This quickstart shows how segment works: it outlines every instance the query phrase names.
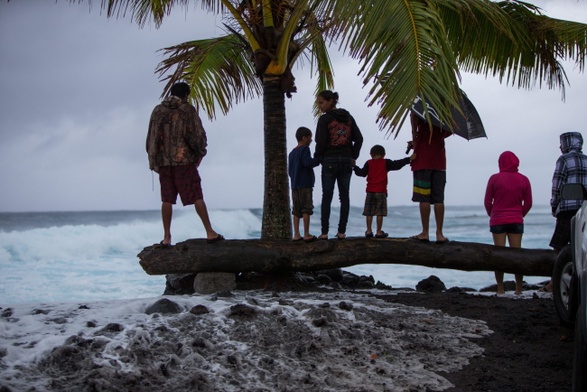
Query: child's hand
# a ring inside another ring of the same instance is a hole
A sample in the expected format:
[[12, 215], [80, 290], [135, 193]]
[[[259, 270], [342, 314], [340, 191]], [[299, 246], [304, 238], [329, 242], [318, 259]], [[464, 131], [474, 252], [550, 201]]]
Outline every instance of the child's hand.
[[412, 161], [416, 159], [417, 155], [418, 154], [414, 153], [409, 157], [410, 159], [410, 161]]

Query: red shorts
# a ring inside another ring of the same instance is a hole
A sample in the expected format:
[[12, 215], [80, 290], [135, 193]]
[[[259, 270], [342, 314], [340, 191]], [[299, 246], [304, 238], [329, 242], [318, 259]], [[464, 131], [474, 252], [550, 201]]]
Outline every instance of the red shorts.
[[180, 166], [165, 166], [159, 168], [159, 176], [161, 191], [161, 200], [164, 202], [175, 204], [177, 199], [179, 193], [183, 205], [192, 205], [198, 200], [203, 199], [203, 195], [201, 185], [201, 179], [197, 169], [196, 165], [184, 165]]

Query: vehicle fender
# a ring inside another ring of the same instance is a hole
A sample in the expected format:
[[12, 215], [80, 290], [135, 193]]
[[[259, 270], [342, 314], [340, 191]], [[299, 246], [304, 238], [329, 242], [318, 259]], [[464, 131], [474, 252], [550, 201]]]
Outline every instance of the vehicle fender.
[[577, 316], [582, 318], [581, 319], [578, 326], [582, 329], [582, 336], [585, 344], [587, 345], [587, 270], [579, 271], [579, 283], [578, 287], [580, 291], [579, 300], [579, 305], [582, 309], [582, 312], [577, 312]]
[[577, 258], [577, 254], [581, 254], [581, 251], [582, 241], [572, 241], [575, 237], [575, 227], [577, 220], [577, 216], [581, 213], [580, 209], [571, 219], [571, 250], [571, 254], [576, 263]]

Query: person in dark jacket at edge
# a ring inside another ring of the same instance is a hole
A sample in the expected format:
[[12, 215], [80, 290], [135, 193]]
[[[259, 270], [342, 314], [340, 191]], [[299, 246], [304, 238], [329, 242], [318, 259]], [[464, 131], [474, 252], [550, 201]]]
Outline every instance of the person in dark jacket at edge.
[[[587, 156], [582, 153], [583, 139], [582, 134], [578, 132], [567, 132], [560, 135], [560, 148], [562, 155], [557, 159], [552, 181], [551, 204], [552, 213], [556, 220], [555, 229], [550, 244], [554, 251], [558, 254], [564, 246], [570, 243], [571, 231], [571, 219], [581, 207], [582, 200], [561, 200], [561, 193], [562, 186], [568, 183], [580, 183], [587, 187]], [[552, 280], [544, 288], [545, 291], [552, 292]]]

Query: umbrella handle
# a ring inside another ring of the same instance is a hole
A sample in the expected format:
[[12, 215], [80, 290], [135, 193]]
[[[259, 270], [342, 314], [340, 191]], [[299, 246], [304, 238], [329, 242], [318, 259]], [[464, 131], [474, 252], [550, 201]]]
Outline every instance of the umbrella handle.
[[407, 148], [405, 154], [407, 154], [412, 150], [413, 146], [412, 142], [406, 142], [408, 143]]

